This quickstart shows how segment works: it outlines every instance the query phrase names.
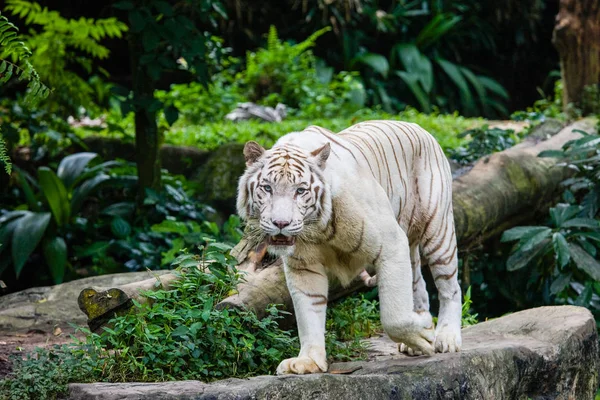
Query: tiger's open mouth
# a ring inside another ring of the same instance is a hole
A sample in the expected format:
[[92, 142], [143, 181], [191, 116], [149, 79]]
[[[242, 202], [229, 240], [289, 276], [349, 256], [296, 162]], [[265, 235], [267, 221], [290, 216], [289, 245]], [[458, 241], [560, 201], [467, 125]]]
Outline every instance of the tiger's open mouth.
[[295, 237], [293, 236], [288, 236], [290, 237], [280, 234], [278, 235], [269, 237], [269, 244], [271, 245], [284, 246], [293, 246], [295, 243]]

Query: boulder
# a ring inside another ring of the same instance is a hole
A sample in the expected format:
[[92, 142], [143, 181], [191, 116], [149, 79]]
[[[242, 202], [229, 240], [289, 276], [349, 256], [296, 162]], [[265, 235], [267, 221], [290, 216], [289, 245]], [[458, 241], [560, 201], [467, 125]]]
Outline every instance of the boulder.
[[222, 216], [226, 218], [230, 215], [236, 213], [236, 200], [238, 180], [245, 170], [245, 161], [243, 155], [243, 150], [244, 144], [240, 143], [229, 143], [221, 146], [212, 152], [206, 162], [191, 179], [199, 184], [199, 188], [198, 195], [200, 200], [214, 207]]
[[398, 353], [395, 344], [385, 337], [371, 340], [372, 347], [369, 361], [337, 363], [331, 365], [328, 373], [302, 376], [262, 376], [246, 379], [228, 379], [208, 384], [196, 381], [149, 383], [113, 383], [71, 384], [69, 388], [71, 400], [94, 399], [98, 400], [157, 399], [348, 399], [374, 400], [379, 399], [570, 399], [586, 400], [594, 398], [598, 386], [599, 346], [595, 320], [586, 308], [571, 306], [553, 306], [532, 309], [519, 312], [463, 329], [463, 350], [459, 353], [438, 354], [431, 356], [408, 357]]
[[65, 329], [69, 329], [69, 322], [79, 325], [85, 325], [87, 321], [86, 315], [80, 310], [77, 301], [80, 292], [85, 288], [90, 286], [103, 288], [119, 286], [149, 278], [155, 275], [161, 275], [171, 271], [165, 270], [158, 271], [110, 274], [85, 278], [53, 286], [40, 287], [32, 288], [0, 297], [0, 333], [13, 333], [35, 330], [40, 330], [46, 332], [52, 332], [55, 325]]

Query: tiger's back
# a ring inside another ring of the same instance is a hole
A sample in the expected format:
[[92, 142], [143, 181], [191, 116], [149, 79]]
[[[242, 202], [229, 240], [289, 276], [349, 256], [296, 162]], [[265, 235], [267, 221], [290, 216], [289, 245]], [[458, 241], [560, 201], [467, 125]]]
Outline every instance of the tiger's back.
[[398, 121], [374, 120], [356, 124], [336, 134], [317, 126], [309, 126], [299, 134], [314, 133], [324, 136], [332, 145], [332, 153], [343, 159], [342, 163], [354, 162], [359, 171], [368, 171], [384, 190], [389, 200], [397, 221], [406, 233], [411, 242], [420, 241], [426, 232], [441, 228], [444, 214], [452, 212], [452, 180], [450, 166], [440, 146], [433, 136], [416, 124]]

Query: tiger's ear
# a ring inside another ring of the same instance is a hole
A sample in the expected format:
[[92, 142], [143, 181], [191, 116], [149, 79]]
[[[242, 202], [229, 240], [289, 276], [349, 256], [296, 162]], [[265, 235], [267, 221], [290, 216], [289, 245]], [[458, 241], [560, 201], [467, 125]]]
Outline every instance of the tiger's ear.
[[260, 158], [264, 153], [265, 149], [256, 142], [254, 141], [249, 141], [245, 144], [243, 152], [245, 157], [246, 166], [250, 166]]
[[319, 168], [324, 169], [327, 160], [330, 154], [331, 148], [329, 141], [328, 143], [327, 143], [323, 146], [311, 152], [311, 154], [314, 158]]

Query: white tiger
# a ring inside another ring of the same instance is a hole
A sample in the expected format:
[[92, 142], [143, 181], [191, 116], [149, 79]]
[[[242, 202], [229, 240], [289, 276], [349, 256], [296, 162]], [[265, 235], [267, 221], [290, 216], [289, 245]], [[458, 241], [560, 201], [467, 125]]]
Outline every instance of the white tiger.
[[[246, 143], [244, 150], [247, 168], [239, 181], [237, 207], [240, 216], [255, 233], [268, 236], [269, 252], [282, 257], [287, 285], [293, 301], [301, 346], [299, 357], [283, 360], [277, 368], [277, 374], [326, 372], [328, 368], [325, 347], [325, 324], [329, 276], [337, 277], [342, 284], [347, 284], [361, 273], [368, 264], [376, 267], [382, 326], [391, 339], [401, 344], [398, 349], [412, 355], [459, 351], [461, 346], [461, 292], [457, 277], [457, 252], [452, 203], [452, 178], [449, 164], [436, 140], [417, 124], [395, 121], [378, 120], [358, 123], [337, 134], [315, 125], [281, 137], [269, 151], [252, 141]], [[434, 330], [425, 283], [421, 273], [421, 255], [427, 261], [439, 293], [440, 305], [438, 325]]]

